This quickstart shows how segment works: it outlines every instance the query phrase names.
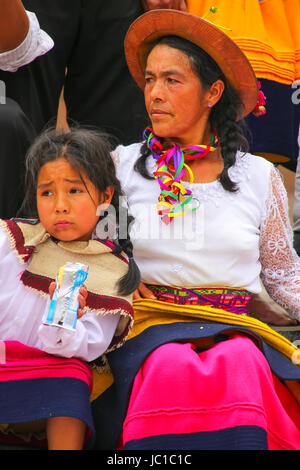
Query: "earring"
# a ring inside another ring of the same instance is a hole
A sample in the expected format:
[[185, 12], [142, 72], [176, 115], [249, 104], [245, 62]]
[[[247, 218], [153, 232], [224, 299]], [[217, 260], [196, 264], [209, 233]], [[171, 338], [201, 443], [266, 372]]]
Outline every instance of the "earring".
[[211, 102], [209, 100], [208, 105], [209, 106], [207, 107], [212, 108], [212, 106], [213, 106]]

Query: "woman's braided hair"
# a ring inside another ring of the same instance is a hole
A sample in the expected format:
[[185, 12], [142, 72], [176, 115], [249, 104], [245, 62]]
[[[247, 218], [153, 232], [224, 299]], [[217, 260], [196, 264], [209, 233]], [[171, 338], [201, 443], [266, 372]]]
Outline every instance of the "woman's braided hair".
[[[245, 136], [246, 124], [242, 121], [237, 122], [237, 118], [241, 111], [242, 105], [238, 95], [228, 82], [223, 73], [213, 59], [203, 50], [196, 45], [185, 39], [175, 36], [168, 36], [158, 39], [153, 47], [159, 44], [164, 44], [177, 49], [186, 54], [189, 59], [190, 63], [192, 69], [199, 78], [204, 89], [209, 89], [214, 82], [218, 80], [222, 80], [224, 84], [224, 91], [219, 101], [212, 109], [210, 115], [210, 120], [211, 128], [218, 133], [220, 140], [221, 153], [224, 163], [224, 167], [219, 176], [219, 181], [226, 190], [233, 192], [238, 189], [236, 184], [230, 178], [228, 172], [229, 168], [235, 164], [237, 149], [246, 152], [248, 149], [248, 142]], [[150, 153], [145, 142], [141, 148], [141, 154], [135, 165], [135, 169], [144, 177], [148, 179], [154, 178], [147, 172], [146, 165], [146, 161]]]
[[[128, 295], [138, 288], [140, 281], [140, 272], [133, 258], [133, 246], [129, 234], [129, 228], [134, 218], [128, 212], [126, 207], [121, 208], [127, 213], [122, 215], [122, 224], [126, 219], [126, 228], [122, 227], [122, 236], [120, 236], [120, 202], [123, 196], [121, 185], [116, 175], [115, 166], [110, 154], [112, 145], [109, 136], [94, 129], [81, 128], [75, 126], [66, 131], [49, 128], [40, 134], [31, 146], [26, 156], [25, 197], [18, 215], [22, 217], [38, 218], [38, 214], [36, 202], [36, 195], [38, 176], [42, 165], [64, 156], [78, 173], [85, 185], [82, 175], [83, 171], [98, 190], [100, 195], [109, 186], [113, 187], [114, 192], [110, 207], [114, 209], [115, 219], [114, 242], [119, 245], [126, 254], [129, 260], [128, 271], [119, 281], [119, 295]], [[99, 221], [104, 219], [104, 215], [100, 214]]]

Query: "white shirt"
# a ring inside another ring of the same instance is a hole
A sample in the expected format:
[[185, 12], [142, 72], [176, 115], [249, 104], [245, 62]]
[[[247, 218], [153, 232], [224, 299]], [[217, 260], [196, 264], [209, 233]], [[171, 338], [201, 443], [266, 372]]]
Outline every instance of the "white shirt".
[[[120, 145], [113, 153], [117, 173], [128, 201], [129, 210], [136, 219], [131, 232], [134, 249], [134, 257], [141, 271], [143, 282], [156, 285], [168, 285], [176, 287], [228, 287], [245, 289], [253, 293], [261, 292], [260, 276], [270, 296], [300, 321], [300, 263], [292, 244], [292, 232], [288, 215], [288, 204], [285, 189], [279, 174], [273, 165], [263, 158], [238, 152], [236, 164], [229, 169], [230, 178], [238, 184], [239, 190], [235, 194], [224, 190], [219, 181], [201, 184], [183, 184], [191, 189], [200, 206], [195, 212], [190, 212], [182, 217], [176, 217], [169, 225], [163, 224], [156, 210], [160, 189], [157, 180], [147, 180], [134, 170], [134, 165], [139, 156], [141, 144], [135, 144], [125, 147]], [[157, 168], [151, 155], [147, 160], [147, 166], [151, 174]]]
[[48, 34], [41, 29], [37, 18], [35, 14], [27, 11], [27, 13], [29, 20], [29, 29], [26, 37], [22, 43], [15, 49], [0, 54], [0, 69], [4, 71], [13, 72], [17, 71], [21, 67], [28, 64], [38, 57], [48, 52], [54, 46], [54, 42]]
[[104, 316], [89, 312], [83, 315], [77, 322], [75, 332], [54, 326], [46, 325], [42, 323], [49, 308], [50, 298], [38, 294], [28, 288], [20, 281], [20, 276], [29, 264], [21, 264], [11, 247], [7, 238], [0, 227], [0, 340], [10, 340], [19, 341], [29, 346], [41, 349], [49, 353], [65, 357], [76, 357], [83, 360], [92, 361], [105, 352], [109, 345], [113, 336], [119, 320], [119, 315], [108, 314]]

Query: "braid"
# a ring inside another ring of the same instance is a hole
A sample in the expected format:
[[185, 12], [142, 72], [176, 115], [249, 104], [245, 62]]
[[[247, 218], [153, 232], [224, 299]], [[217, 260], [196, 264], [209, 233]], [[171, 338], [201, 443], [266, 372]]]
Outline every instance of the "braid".
[[139, 285], [141, 280], [140, 273], [139, 269], [133, 257], [133, 246], [130, 240], [123, 241], [125, 240], [120, 240], [119, 243], [123, 251], [127, 254], [129, 262], [128, 271], [119, 281], [119, 293], [122, 295], [128, 295], [133, 292], [137, 289]]
[[236, 192], [238, 188], [235, 182], [230, 179], [228, 171], [236, 162], [236, 154], [237, 150], [248, 151], [248, 143], [241, 130], [241, 124], [236, 121], [237, 117], [237, 107], [229, 102], [227, 105], [223, 102], [229, 100], [225, 93], [222, 101], [219, 106], [226, 110], [223, 112], [218, 112], [218, 103], [213, 110], [211, 117], [211, 121], [220, 139], [221, 154], [224, 162], [224, 168], [219, 176], [219, 180], [225, 190], [232, 192]]
[[134, 166], [134, 169], [139, 173], [146, 179], [155, 179], [154, 176], [149, 174], [146, 167], [146, 162], [149, 155], [151, 155], [151, 151], [148, 148], [146, 142], [144, 142], [141, 147], [140, 154], [140, 156], [136, 162]]
[[122, 222], [125, 218], [126, 222], [126, 233], [124, 238], [123, 233], [123, 229], [121, 233], [120, 226], [120, 196], [123, 195], [120, 186], [119, 188], [115, 188], [115, 192], [111, 203], [114, 207], [116, 212], [117, 235], [117, 239], [118, 244], [122, 250], [128, 257], [128, 270], [126, 274], [119, 280], [118, 287], [118, 293], [121, 295], [128, 295], [135, 291], [138, 287], [140, 283], [141, 278], [139, 269], [133, 257], [133, 246], [132, 242], [130, 238], [129, 231], [130, 226], [134, 220], [134, 217], [129, 214], [127, 208], [122, 207], [122, 209], [125, 213], [122, 214]]

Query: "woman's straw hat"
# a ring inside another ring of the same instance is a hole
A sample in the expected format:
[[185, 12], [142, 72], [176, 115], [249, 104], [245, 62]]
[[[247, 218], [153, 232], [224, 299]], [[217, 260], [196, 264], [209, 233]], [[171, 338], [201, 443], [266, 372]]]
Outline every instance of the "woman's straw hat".
[[239, 118], [245, 117], [255, 108], [258, 97], [258, 84], [252, 68], [247, 58], [237, 45], [220, 29], [208, 21], [185, 12], [169, 9], [158, 9], [145, 13], [134, 21], [128, 31], [125, 40], [125, 55], [130, 72], [140, 88], [144, 89], [144, 72], [148, 55], [154, 42], [161, 37], [169, 35], [175, 35], [184, 38], [197, 45], [208, 53], [219, 66], [229, 82], [238, 93], [243, 104], [244, 108]]

